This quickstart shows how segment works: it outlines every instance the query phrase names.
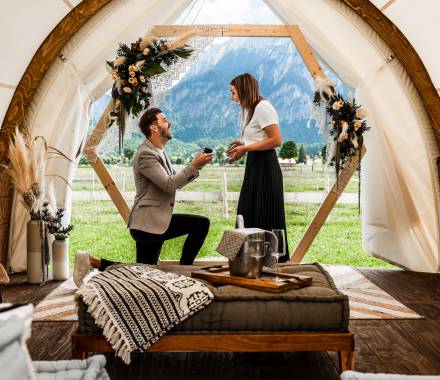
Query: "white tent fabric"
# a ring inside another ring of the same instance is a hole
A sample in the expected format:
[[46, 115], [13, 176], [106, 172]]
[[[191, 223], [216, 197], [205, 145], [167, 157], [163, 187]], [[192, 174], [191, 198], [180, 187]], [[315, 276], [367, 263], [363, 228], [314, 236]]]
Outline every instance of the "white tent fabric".
[[372, 29], [354, 12], [337, 0], [297, 0], [293, 2], [286, 0], [271, 0], [270, 4], [274, 12], [287, 23], [298, 24], [315, 51], [345, 82], [356, 89], [356, 96], [368, 112], [368, 121], [372, 129], [366, 135], [367, 154], [363, 162], [362, 189], [362, 217], [364, 249], [370, 254], [413, 270], [435, 272], [439, 271], [438, 180], [436, 162], [439, 152], [431, 127], [418, 96], [401, 64], [395, 59], [389, 60], [391, 50]]
[[[172, 23], [186, 7], [190, 1], [156, 0], [137, 0], [125, 1], [114, 1], [90, 20], [63, 49], [63, 59], [59, 59], [52, 65], [40, 86], [31, 104], [28, 116], [29, 129], [33, 136], [44, 135], [49, 145], [57, 148], [73, 160], [85, 138], [89, 122], [89, 108], [91, 102], [105, 93], [112, 85], [111, 79], [105, 69], [105, 61], [113, 59], [119, 42], [123, 41], [130, 43], [147, 32], [153, 25], [163, 23]], [[10, 235], [9, 264], [13, 271], [26, 271], [26, 232], [27, 212], [19, 202], [14, 202]], [[61, 176], [71, 184], [76, 167], [63, 158], [49, 160], [46, 170], [47, 174]], [[71, 208], [71, 191], [64, 181], [53, 176], [57, 197], [58, 207]]]
[[[364, 247], [369, 253], [413, 270], [439, 272], [438, 180], [435, 161], [439, 154], [430, 124], [416, 92], [400, 63], [395, 59], [388, 62], [390, 51], [378, 35], [353, 12], [337, 0], [265, 0], [271, 8], [285, 23], [300, 25], [307, 39], [318, 54], [341, 78], [356, 89], [358, 98], [368, 111], [368, 120], [373, 129], [366, 134], [367, 155], [364, 159], [362, 181], [363, 235]], [[34, 98], [28, 118], [32, 135], [46, 135], [49, 143], [74, 158], [86, 134], [90, 102], [111, 87], [110, 77], [104, 71], [104, 60], [113, 58], [118, 41], [132, 42], [154, 24], [172, 23], [191, 1], [189, 0], [113, 0], [80, 30], [63, 50], [64, 62], [60, 59], [53, 64]], [[3, 119], [14, 89], [35, 52], [53, 28], [81, 0], [44, 0], [44, 4], [23, 0], [1, 5], [0, 18], [0, 42], [7, 59], [2, 60], [0, 74], [0, 121]], [[422, 58], [436, 87], [440, 88], [440, 68], [435, 37], [440, 29], [435, 20], [440, 4], [437, 0], [424, 0], [416, 5], [410, 0], [397, 0], [384, 11], [408, 37]], [[11, 226], [11, 265], [14, 272], [26, 269], [24, 234], [25, 213], [15, 204]], [[63, 160], [55, 159], [48, 164], [48, 173], [61, 175], [69, 181], [73, 178], [74, 166]], [[62, 181], [56, 180], [60, 205], [70, 206], [70, 193]], [[386, 0], [372, 0], [379, 7], [388, 4]], [[12, 16], [20, 16], [20, 24]], [[31, 27], [23, 30], [23, 22]]]

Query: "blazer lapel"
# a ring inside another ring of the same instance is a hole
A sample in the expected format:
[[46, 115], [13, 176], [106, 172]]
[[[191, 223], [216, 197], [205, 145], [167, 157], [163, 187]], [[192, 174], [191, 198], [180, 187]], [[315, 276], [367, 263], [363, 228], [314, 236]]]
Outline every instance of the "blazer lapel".
[[167, 174], [171, 175], [174, 174], [172, 169], [170, 164], [169, 166], [167, 162], [165, 162], [163, 157], [166, 157], [165, 160], [169, 160], [168, 159], [165, 154], [165, 152], [163, 156], [159, 153], [158, 149], [154, 146], [148, 138], [146, 138], [144, 144], [145, 144], [147, 148], [154, 151], [159, 157], [162, 164], [162, 165], [167, 173]]

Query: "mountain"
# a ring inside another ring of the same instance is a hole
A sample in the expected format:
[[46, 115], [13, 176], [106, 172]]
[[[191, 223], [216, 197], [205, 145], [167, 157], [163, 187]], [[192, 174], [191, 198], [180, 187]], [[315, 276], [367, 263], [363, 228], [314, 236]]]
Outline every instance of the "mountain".
[[279, 114], [281, 128], [284, 139], [290, 139], [302, 143], [314, 143], [322, 141], [317, 128], [307, 128], [307, 123], [310, 117], [310, 109], [313, 92], [313, 83], [311, 77], [302, 60], [289, 39], [255, 38], [232, 38], [223, 43], [211, 46], [198, 60], [180, 82], [171, 89], [161, 106], [174, 122], [174, 134], [177, 139], [187, 142], [200, 142], [205, 145], [211, 145], [238, 137], [239, 133], [239, 106], [230, 100], [229, 84], [232, 78], [241, 73], [248, 72], [255, 76], [259, 82], [261, 94], [272, 102]]
[[[293, 140], [297, 143], [314, 144], [323, 142], [318, 129], [313, 122], [309, 123], [313, 93], [313, 81], [299, 54], [289, 38], [228, 38], [207, 48], [192, 64], [189, 70], [178, 83], [171, 88], [168, 93], [158, 105], [173, 123], [174, 146], [184, 150], [184, 143], [191, 144], [188, 148], [192, 152], [196, 147], [209, 146], [214, 147], [219, 144], [224, 144], [239, 137], [239, 106], [230, 100], [229, 84], [233, 77], [244, 72], [249, 72], [259, 80], [261, 94], [272, 102], [279, 115], [281, 129], [284, 140]], [[143, 140], [137, 128], [137, 121], [130, 120], [126, 142], [133, 150]], [[109, 94], [94, 106], [95, 121], [98, 119], [109, 99]], [[331, 76], [332, 81], [340, 85], [340, 81]], [[117, 139], [112, 138], [115, 147]]]

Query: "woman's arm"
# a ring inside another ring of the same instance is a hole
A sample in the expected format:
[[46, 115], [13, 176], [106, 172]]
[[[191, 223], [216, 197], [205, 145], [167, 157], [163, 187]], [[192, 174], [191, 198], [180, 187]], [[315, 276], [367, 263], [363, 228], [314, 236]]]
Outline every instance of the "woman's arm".
[[269, 150], [281, 146], [282, 142], [282, 137], [279, 126], [278, 124], [271, 124], [264, 128], [268, 136], [264, 139], [255, 143], [245, 146], [242, 145], [236, 146], [228, 151], [228, 156], [231, 157], [231, 162], [235, 161], [239, 159], [248, 151], [260, 151]]

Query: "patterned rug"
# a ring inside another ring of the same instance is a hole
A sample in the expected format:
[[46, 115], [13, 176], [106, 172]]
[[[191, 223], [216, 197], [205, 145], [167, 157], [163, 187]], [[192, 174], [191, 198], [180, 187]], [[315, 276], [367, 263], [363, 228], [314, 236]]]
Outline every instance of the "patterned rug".
[[[372, 283], [358, 271], [350, 267], [344, 266], [331, 266], [325, 265], [326, 270], [330, 273], [335, 282], [336, 286], [345, 294], [350, 298], [350, 319], [422, 319], [423, 317], [408, 308], [384, 291]], [[47, 296], [34, 308], [33, 321], [77, 321], [77, 316], [75, 311], [74, 294], [77, 289], [72, 280], [71, 278], [62, 283]]]
[[350, 319], [423, 319], [423, 317], [413, 311], [398, 301], [393, 297], [371, 282], [368, 279], [355, 269], [347, 266], [336, 266], [324, 265], [325, 269], [329, 272], [339, 290], [349, 297], [350, 307]]

